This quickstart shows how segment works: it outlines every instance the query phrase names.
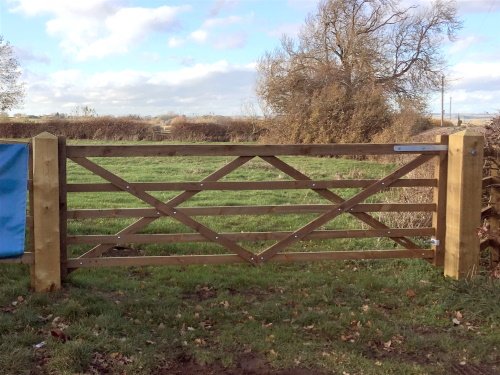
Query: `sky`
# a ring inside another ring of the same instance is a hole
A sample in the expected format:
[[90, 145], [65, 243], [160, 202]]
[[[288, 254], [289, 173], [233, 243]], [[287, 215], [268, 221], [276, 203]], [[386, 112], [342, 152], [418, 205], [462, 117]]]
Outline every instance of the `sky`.
[[[22, 69], [27, 94], [23, 106], [10, 112], [29, 114], [73, 113], [78, 106], [90, 106], [100, 115], [127, 115], [131, 114], [155, 116], [174, 112], [189, 115], [250, 115], [260, 111], [255, 93], [256, 63], [264, 53], [277, 47], [282, 34], [296, 35], [308, 13], [315, 11], [317, 2], [313, 0], [143, 0], [0, 0], [0, 33], [14, 48]], [[464, 25], [455, 42], [443, 42], [442, 47], [448, 66], [447, 78], [450, 82], [445, 94], [445, 109], [448, 113], [451, 96], [453, 113], [497, 113], [500, 109], [500, 0], [457, 0], [457, 6]], [[439, 113], [441, 102], [439, 94], [429, 98], [429, 111]], [[430, 0], [402, 0], [425, 7]]]

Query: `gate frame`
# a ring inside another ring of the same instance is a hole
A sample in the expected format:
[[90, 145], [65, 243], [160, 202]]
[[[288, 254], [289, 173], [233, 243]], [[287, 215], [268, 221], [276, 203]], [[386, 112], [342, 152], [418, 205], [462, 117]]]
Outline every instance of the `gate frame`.
[[[434, 189], [434, 201], [437, 206], [433, 218], [435, 237], [432, 248], [434, 265], [444, 267], [444, 275], [456, 279], [470, 277], [478, 273], [480, 242], [476, 232], [480, 225], [483, 152], [484, 136], [468, 129], [451, 135], [438, 137], [435, 144], [444, 146], [448, 144], [448, 151], [439, 153], [435, 165], [437, 185]], [[48, 133], [43, 133], [33, 138], [33, 199], [35, 235], [34, 242], [34, 254], [27, 253], [22, 259], [9, 261], [32, 264], [32, 283], [36, 291], [49, 291], [59, 289], [71, 263], [80, 259], [67, 260], [67, 218], [66, 183], [66, 170], [67, 150], [64, 137], [58, 138]], [[259, 255], [277, 261], [341, 259], [363, 259], [363, 255], [349, 254], [350, 258], [313, 252], [307, 256], [288, 254], [276, 254], [281, 248], [275, 244]], [[192, 263], [231, 263], [243, 260], [236, 254], [226, 254], [217, 256], [195, 256], [200, 259]], [[324, 218], [334, 215], [333, 211], [351, 207], [350, 203], [357, 204], [351, 198], [343, 202], [332, 203], [332, 209], [327, 211]], [[314, 226], [310, 223], [293, 233], [306, 236]], [[272, 164], [280, 164], [270, 148], [264, 156]], [[351, 154], [357, 154], [355, 145], [324, 145], [345, 150], [352, 146]], [[154, 264], [180, 264], [165, 257]], [[299, 176], [300, 172], [288, 170], [287, 174], [296, 179], [308, 176]], [[377, 259], [382, 257], [368, 250], [366, 255], [368, 259]], [[134, 258], [129, 261], [131, 265], [141, 265], [140, 259]], [[81, 263], [86, 262], [86, 266], [92, 266], [92, 258], [82, 259]], [[103, 146], [73, 146], [83, 150], [87, 147], [95, 147], [104, 150]], [[400, 147], [419, 147], [419, 143]], [[282, 151], [287, 146], [275, 146]], [[386, 149], [388, 145], [374, 145]], [[107, 265], [114, 265], [111, 257]], [[317, 188], [316, 192], [329, 190]], [[363, 198], [364, 189], [358, 198]], [[382, 184], [382, 180], [378, 181], [379, 188]], [[299, 145], [307, 149], [309, 145]], [[374, 152], [382, 155], [387, 152]], [[429, 258], [421, 255], [417, 258]], [[395, 254], [401, 250], [393, 250]]]

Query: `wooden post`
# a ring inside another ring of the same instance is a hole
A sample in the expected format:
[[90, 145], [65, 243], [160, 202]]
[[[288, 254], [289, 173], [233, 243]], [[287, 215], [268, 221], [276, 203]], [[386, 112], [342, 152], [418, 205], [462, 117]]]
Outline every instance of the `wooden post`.
[[479, 264], [480, 244], [476, 229], [480, 226], [481, 210], [482, 178], [484, 136], [468, 129], [461, 132], [450, 135], [449, 139], [448, 162], [446, 226], [446, 244], [444, 264], [444, 275], [457, 279], [472, 276], [477, 273]]
[[34, 287], [36, 292], [45, 292], [60, 289], [61, 285], [59, 208], [59, 179], [58, 156], [58, 138], [50, 133], [45, 132], [33, 138], [33, 187], [34, 231], [34, 251], [35, 255], [34, 268]]
[[[443, 267], [444, 263], [444, 259], [446, 238], [446, 205], [447, 185], [448, 161], [447, 154], [442, 154], [438, 156], [437, 155], [434, 170], [434, 176], [438, 181], [437, 186], [433, 190], [433, 199], [436, 206], [436, 210], [433, 215], [432, 220], [432, 225], [436, 230], [435, 239], [436, 241], [432, 247], [435, 253], [434, 260], [434, 265]], [[438, 135], [436, 138], [436, 142], [444, 145], [448, 145], [449, 137], [448, 135]]]

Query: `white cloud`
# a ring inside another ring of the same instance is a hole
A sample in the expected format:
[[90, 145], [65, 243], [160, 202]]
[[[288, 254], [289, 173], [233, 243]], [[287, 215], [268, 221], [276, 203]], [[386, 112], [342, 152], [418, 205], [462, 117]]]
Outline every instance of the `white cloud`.
[[173, 36], [175, 37], [169, 37], [167, 45], [171, 48], [176, 48], [182, 46], [185, 42], [186, 41], [182, 38]]
[[452, 42], [448, 50], [449, 53], [453, 54], [457, 54], [462, 52], [466, 50], [475, 44], [482, 42], [482, 38], [472, 35], [471, 35], [461, 38], [460, 38], [456, 41]]
[[119, 0], [97, 0], [75, 1], [51, 0], [46, 1], [28, 0], [16, 0], [11, 11], [24, 13], [29, 16], [49, 14], [49, 19], [46, 24], [46, 30], [49, 35], [59, 39], [61, 48], [67, 53], [79, 60], [86, 60], [90, 58], [98, 58], [113, 54], [125, 53], [136, 44], [154, 32], [164, 32], [174, 30], [179, 24], [177, 17], [182, 12], [189, 10], [190, 6], [162, 6], [154, 8], [134, 7], [125, 7]]
[[498, 11], [500, 7], [496, 0], [458, 0], [458, 8], [461, 12], [466, 13], [477, 13], [490, 12], [496, 10]]
[[204, 30], [200, 29], [190, 33], [190, 38], [195, 41], [199, 43], [202, 43], [206, 41], [208, 36], [208, 32]]
[[58, 112], [64, 112], [76, 105], [88, 105], [96, 109], [99, 114], [126, 114], [133, 113], [145, 115], [154, 115], [171, 111], [189, 114], [195, 113], [200, 114], [212, 113], [229, 114], [236, 114], [244, 100], [253, 95], [256, 72], [253, 64], [245, 65], [233, 65], [224, 60], [211, 64], [195, 64], [191, 66], [169, 71], [152, 72], [136, 70], [106, 71], [90, 74], [75, 69], [59, 71], [43, 77], [34, 75], [30, 77], [25, 108], [26, 112], [36, 114]]
[[209, 13], [211, 17], [216, 16], [223, 11], [223, 10], [232, 8], [238, 4], [238, 0], [216, 0], [211, 8]]
[[453, 113], [477, 113], [498, 111], [500, 108], [499, 100], [500, 96], [500, 62], [496, 61], [492, 62], [481, 62], [465, 61], [458, 63], [452, 67], [450, 86], [446, 93], [446, 97], [452, 97], [453, 109]]
[[230, 49], [241, 48], [245, 46], [247, 38], [246, 34], [242, 32], [235, 33], [226, 35], [222, 35], [217, 38], [214, 43], [214, 47], [218, 49]]
[[233, 24], [242, 22], [243, 18], [239, 16], [227, 16], [229, 17], [219, 18], [210, 18], [204, 21], [204, 22], [202, 26], [204, 28], [209, 28], [214, 27], [225, 26]]
[[14, 47], [14, 51], [15, 55], [20, 61], [25, 62], [35, 62], [39, 63], [48, 64], [51, 62], [50, 58], [47, 54], [43, 53], [40, 53], [30, 50], [15, 46]]
[[285, 23], [275, 27], [269, 31], [268, 30], [268, 35], [279, 38], [285, 35], [293, 37], [297, 36], [300, 30], [303, 25], [303, 23]]

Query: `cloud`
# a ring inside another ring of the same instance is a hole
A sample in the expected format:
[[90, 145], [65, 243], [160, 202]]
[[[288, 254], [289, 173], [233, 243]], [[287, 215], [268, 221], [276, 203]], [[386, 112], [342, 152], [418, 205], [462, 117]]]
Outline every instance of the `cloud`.
[[29, 62], [33, 62], [46, 64], [50, 64], [50, 57], [46, 54], [42, 53], [38, 53], [30, 50], [15, 46], [13, 46], [15, 56], [22, 62], [26, 63]]
[[500, 62], [494, 60], [493, 62], [480, 62], [466, 61], [456, 64], [451, 71], [451, 79], [450, 86], [446, 93], [447, 97], [451, 96], [453, 104], [453, 113], [473, 113], [492, 112], [500, 109], [500, 105], [498, 99], [500, 96]]
[[204, 22], [202, 26], [203, 28], [207, 28], [225, 26], [242, 22], [243, 18], [239, 16], [227, 16], [229, 17], [219, 18], [210, 18], [204, 21]]
[[236, 5], [238, 4], [238, 0], [216, 0], [212, 6], [209, 12], [209, 16], [212, 17], [216, 16], [222, 12], [223, 10], [232, 8]]
[[218, 49], [230, 49], [243, 48], [246, 44], [247, 39], [247, 35], [242, 32], [232, 34], [219, 36], [214, 42], [214, 47]]
[[274, 37], [278, 37], [278, 38], [284, 35], [290, 36], [293, 37], [297, 36], [300, 30], [304, 23], [300, 23], [296, 22], [298, 23], [286, 23], [279, 25], [268, 31], [268, 35]]
[[208, 36], [208, 32], [205, 30], [200, 29], [190, 33], [190, 38], [195, 41], [199, 43], [202, 43], [206, 41]]
[[448, 50], [449, 53], [453, 54], [457, 54], [462, 52], [466, 50], [475, 44], [480, 43], [484, 41], [484, 38], [479, 37], [472, 35], [470, 35], [463, 38], [460, 38], [456, 41], [452, 42]]
[[178, 37], [174, 36], [169, 38], [167, 43], [170, 48], [176, 48], [181, 46], [185, 43], [185, 39]]
[[460, 12], [465, 13], [482, 13], [487, 12], [498, 11], [500, 7], [496, 2], [496, 0], [458, 0], [457, 4]]
[[26, 0], [15, 0], [15, 5], [10, 11], [24, 13], [29, 16], [48, 15], [49, 19], [46, 23], [46, 30], [49, 35], [59, 39], [61, 48], [67, 53], [79, 60], [87, 60], [91, 58], [101, 58], [108, 55], [126, 53], [135, 45], [152, 33], [173, 31], [179, 27], [178, 14], [190, 10], [190, 6], [162, 6], [154, 8], [136, 7], [125, 7], [119, 0], [97, 0], [75, 1], [50, 0], [46, 1]]
[[58, 71], [47, 76], [31, 76], [29, 82], [25, 110], [30, 113], [39, 113], [64, 112], [76, 105], [86, 104], [94, 108], [101, 114], [128, 114], [155, 115], [171, 111], [189, 114], [201, 114], [214, 113], [230, 115], [236, 114], [245, 98], [253, 96], [256, 73], [253, 65], [233, 65], [224, 60], [211, 64], [195, 64], [191, 66], [169, 71], [151, 72], [136, 70], [106, 71], [90, 74], [74, 69]]

